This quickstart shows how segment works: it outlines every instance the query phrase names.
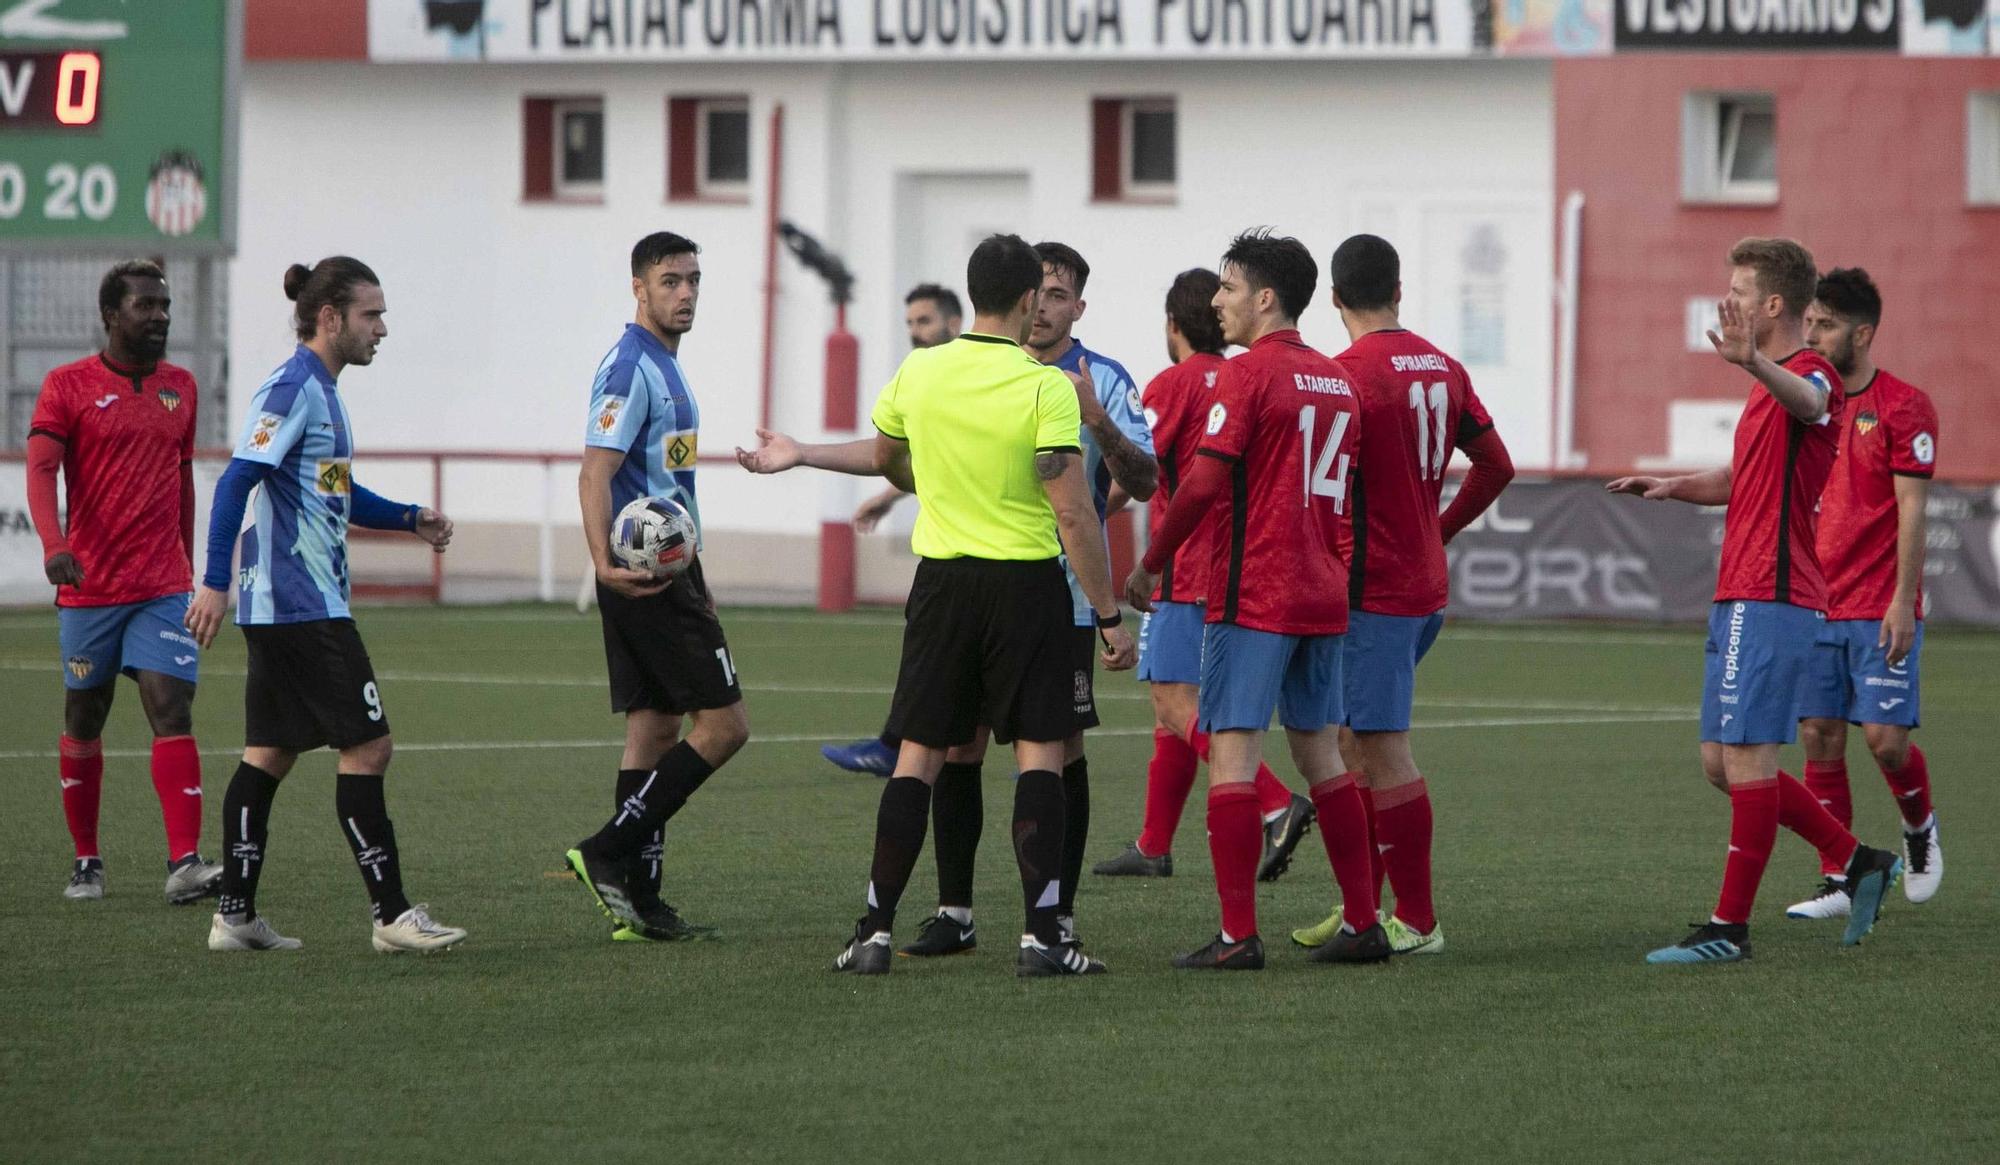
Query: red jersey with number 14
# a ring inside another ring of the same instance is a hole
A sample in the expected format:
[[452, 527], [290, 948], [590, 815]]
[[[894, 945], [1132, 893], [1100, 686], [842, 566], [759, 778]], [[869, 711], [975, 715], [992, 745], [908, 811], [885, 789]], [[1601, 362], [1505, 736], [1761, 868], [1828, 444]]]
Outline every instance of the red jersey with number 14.
[[1835, 457], [1843, 410], [1843, 388], [1836, 370], [1814, 350], [1802, 349], [1779, 363], [1790, 372], [1821, 385], [1827, 395], [1826, 415], [1812, 423], [1796, 420], [1760, 381], [1756, 383], [1735, 429], [1730, 500], [1726, 512], [1715, 600], [1775, 601], [1820, 611], [1826, 610], [1826, 588], [1815, 545], [1814, 515]]
[[162, 362], [146, 375], [114, 367], [99, 355], [50, 370], [45, 378], [31, 422], [31, 431], [64, 443], [63, 474], [67, 499], [67, 539], [85, 577], [81, 587], [60, 586], [56, 603], [66, 607], [96, 607], [140, 602], [193, 590], [190, 560], [182, 539], [181, 467], [192, 459], [196, 408], [196, 384], [187, 370]]
[[1349, 567], [1349, 606], [1372, 613], [1407, 617], [1431, 615], [1447, 606], [1450, 579], [1439, 520], [1444, 473], [1453, 450], [1469, 444], [1494, 427], [1462, 365], [1412, 331], [1393, 329], [1364, 334], [1337, 358], [1354, 376], [1362, 421], [1348, 523], [1343, 526], [1343, 551]]
[[1254, 630], [1301, 636], [1343, 634], [1348, 626], [1347, 570], [1338, 553], [1339, 528], [1344, 520], [1350, 471], [1359, 436], [1358, 404], [1346, 368], [1305, 344], [1296, 329], [1267, 334], [1222, 366], [1198, 453], [1232, 463], [1228, 504], [1214, 507], [1204, 525], [1212, 555], [1206, 621], [1234, 623]]
[[[1142, 392], [1144, 418], [1151, 430], [1162, 479], [1160, 492], [1149, 502], [1148, 525], [1151, 538], [1159, 537], [1174, 493], [1193, 470], [1194, 460], [1225, 358], [1217, 354], [1195, 353], [1157, 374]], [[1198, 528], [1163, 569], [1153, 598], [1158, 601], [1197, 603], [1205, 600], [1209, 564], [1206, 544]]]
[[[1868, 383], [1847, 397], [1845, 422], [1840, 429], [1839, 452], [1819, 505], [1817, 549], [1826, 578], [1830, 620], [1883, 619], [1896, 587], [1899, 519], [1894, 477], [1932, 478], [1939, 420], [1928, 394], [1879, 369]], [[1921, 591], [1916, 597], [1917, 613], [1922, 614]]]

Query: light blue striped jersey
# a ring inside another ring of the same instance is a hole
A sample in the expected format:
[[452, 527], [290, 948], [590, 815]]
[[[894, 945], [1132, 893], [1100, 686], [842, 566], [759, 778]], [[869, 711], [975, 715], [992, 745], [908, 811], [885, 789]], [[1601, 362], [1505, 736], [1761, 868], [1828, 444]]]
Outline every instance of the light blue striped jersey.
[[[1066, 372], [1077, 372], [1087, 356], [1097, 397], [1119, 430], [1149, 456], [1155, 452], [1150, 429], [1144, 418], [1139, 388], [1122, 364], [1087, 347], [1073, 337], [1071, 347], [1053, 365]], [[1100, 521], [1100, 530], [1106, 515], [1112, 478], [1095, 436], [1086, 425], [1080, 433], [1085, 475]], [[1065, 558], [1064, 565], [1072, 596], [1074, 625], [1093, 626], [1096, 619], [1085, 593]], [[1114, 591], [1120, 588], [1123, 581], [1114, 579]]]
[[699, 541], [700, 515], [696, 500], [695, 470], [698, 453], [699, 410], [676, 357], [649, 331], [633, 322], [601, 361], [594, 377], [585, 446], [617, 450], [627, 456], [610, 483], [613, 515], [634, 499], [647, 496], [670, 496], [680, 501], [694, 518]]
[[273, 467], [252, 502], [252, 523], [240, 540], [238, 624], [280, 624], [348, 617], [350, 588], [346, 539], [351, 503], [351, 428], [333, 376], [310, 349], [302, 345], [254, 393], [241, 437], [233, 454], [236, 458]]

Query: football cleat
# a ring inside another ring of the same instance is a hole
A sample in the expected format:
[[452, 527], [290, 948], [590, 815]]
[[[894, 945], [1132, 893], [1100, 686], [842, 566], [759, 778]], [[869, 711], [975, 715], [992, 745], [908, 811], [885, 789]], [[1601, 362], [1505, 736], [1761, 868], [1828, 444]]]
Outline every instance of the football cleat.
[[632, 902], [623, 872], [619, 865], [594, 857], [580, 846], [565, 852], [565, 863], [590, 893], [594, 902], [606, 917], [621, 925], [636, 925], [643, 922]]
[[1385, 962], [1391, 957], [1392, 951], [1384, 925], [1379, 922], [1358, 933], [1340, 928], [1330, 940], [1311, 951], [1307, 957], [1309, 961], [1317, 963], [1349, 963], [1360, 964]]
[[196, 852], [170, 865], [164, 888], [165, 899], [171, 905], [186, 905], [218, 894], [223, 872], [222, 865], [211, 863]]
[[1392, 916], [1383, 924], [1392, 952], [1397, 955], [1433, 955], [1443, 953], [1446, 945], [1440, 924], [1435, 924], [1430, 932], [1421, 932], [1405, 923], [1399, 918]]
[[1052, 946], [1042, 944], [1031, 935], [1023, 935], [1016, 966], [1016, 977], [1055, 977], [1105, 974], [1109, 971], [1104, 963], [1083, 953], [1078, 945], [1072, 942], [1060, 942]]
[[1934, 814], [1929, 824], [1918, 830], [1904, 832], [1904, 849], [1906, 868], [1904, 887], [1907, 900], [1916, 904], [1927, 902], [1937, 891], [1944, 869], [1944, 860], [1938, 838]]
[[857, 921], [853, 937], [834, 961], [830, 969], [836, 972], [847, 972], [866, 975], [878, 975], [889, 973], [892, 957], [891, 936], [888, 931], [868, 931], [866, 917]]
[[844, 745], [824, 745], [821, 749], [823, 757], [843, 770], [885, 777], [892, 775], [899, 751], [891, 749], [878, 739], [867, 739]]
[[245, 922], [232, 924], [219, 912], [213, 916], [207, 945], [211, 951], [240, 951], [295, 950], [303, 947], [301, 940], [279, 935], [261, 915], [250, 916]]
[[76, 861], [72, 875], [63, 892], [64, 898], [72, 900], [101, 900], [105, 894], [105, 877], [102, 862], [96, 859], [83, 859]]
[[1822, 883], [1820, 888], [1811, 896], [1787, 907], [1785, 912], [1786, 918], [1806, 920], [1848, 917], [1851, 907], [1851, 901], [1844, 878], [1827, 877]]
[[1114, 857], [1095, 864], [1092, 868], [1092, 874], [1100, 876], [1132, 876], [1165, 878], [1173, 876], [1173, 863], [1171, 854], [1152, 856], [1144, 854], [1136, 843], [1129, 843], [1121, 853]]
[[[1291, 932], [1291, 939], [1295, 944], [1308, 949], [1316, 948], [1330, 941], [1341, 928], [1344, 916], [1340, 907], [1336, 906], [1328, 917], [1320, 923], [1312, 926], [1296, 929]], [[1378, 910], [1377, 920], [1386, 924], [1388, 917], [1385, 912]]]
[[650, 902], [641, 902], [635, 905], [641, 920], [637, 923], [614, 926], [612, 940], [622, 942], [662, 942], [707, 940], [719, 937], [719, 929], [713, 926], [689, 922], [680, 915], [674, 907], [656, 898]]
[[465, 939], [468, 933], [463, 929], [439, 924], [429, 916], [425, 905], [414, 905], [388, 924], [375, 923], [371, 940], [374, 949], [381, 953], [394, 953], [410, 951], [428, 953], [444, 950]]
[[1903, 860], [1890, 852], [1860, 845], [1850, 860], [1847, 870], [1847, 883], [1850, 889], [1851, 907], [1847, 925], [1841, 941], [1844, 946], [1858, 945], [1874, 926], [1887, 893], [1902, 876]]
[[941, 911], [920, 924], [917, 940], [897, 950], [900, 957], [938, 957], [972, 953], [976, 949], [977, 943], [975, 929], [971, 922], [961, 924]]
[[1690, 964], [1745, 961], [1751, 958], [1751, 950], [1747, 935], [1747, 924], [1724, 924], [1711, 921], [1695, 926], [1687, 937], [1672, 945], [1651, 951], [1644, 958], [1649, 965]]
[[1257, 877], [1261, 882], [1274, 882], [1287, 870], [1296, 847], [1309, 831], [1316, 817], [1316, 810], [1309, 798], [1294, 793], [1287, 808], [1277, 817], [1266, 823], [1264, 848]]
[[1060, 914], [1055, 919], [1058, 929], [1060, 943], [1072, 946], [1080, 946], [1081, 941], [1077, 931], [1074, 915]]
[[1211, 942], [1199, 950], [1175, 956], [1173, 964], [1177, 969], [1248, 970], [1262, 970], [1265, 965], [1264, 949], [1260, 936], [1252, 935], [1244, 939], [1229, 941], [1219, 932]]

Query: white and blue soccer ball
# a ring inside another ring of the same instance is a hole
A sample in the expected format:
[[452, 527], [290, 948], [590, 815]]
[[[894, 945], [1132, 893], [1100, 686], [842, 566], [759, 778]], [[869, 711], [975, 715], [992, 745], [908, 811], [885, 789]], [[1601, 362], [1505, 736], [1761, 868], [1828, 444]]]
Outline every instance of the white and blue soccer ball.
[[628, 568], [643, 571], [661, 579], [671, 579], [683, 573], [696, 558], [697, 534], [694, 519], [685, 506], [672, 497], [650, 496], [636, 499], [623, 507], [614, 520], [609, 540], [609, 550], [614, 559]]

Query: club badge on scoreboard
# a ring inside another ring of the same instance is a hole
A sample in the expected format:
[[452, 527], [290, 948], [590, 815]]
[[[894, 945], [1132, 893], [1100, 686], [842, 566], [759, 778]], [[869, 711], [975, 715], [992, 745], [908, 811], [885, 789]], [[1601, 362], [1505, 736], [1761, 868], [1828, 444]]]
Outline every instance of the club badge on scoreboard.
[[179, 238], [195, 232], [207, 215], [208, 196], [201, 164], [192, 154], [182, 151], [168, 151], [160, 155], [149, 168], [145, 197], [146, 215], [155, 228], [168, 237]]

